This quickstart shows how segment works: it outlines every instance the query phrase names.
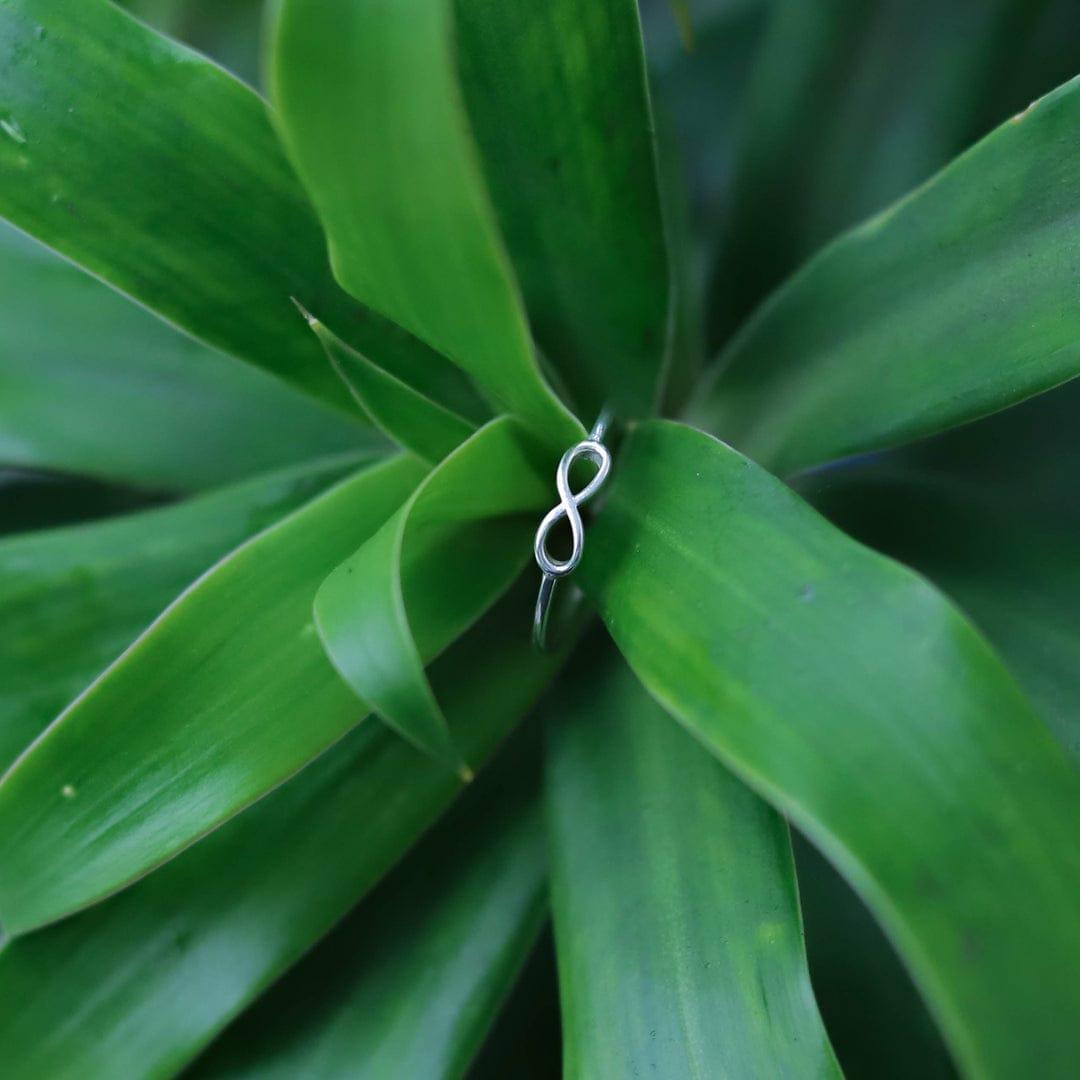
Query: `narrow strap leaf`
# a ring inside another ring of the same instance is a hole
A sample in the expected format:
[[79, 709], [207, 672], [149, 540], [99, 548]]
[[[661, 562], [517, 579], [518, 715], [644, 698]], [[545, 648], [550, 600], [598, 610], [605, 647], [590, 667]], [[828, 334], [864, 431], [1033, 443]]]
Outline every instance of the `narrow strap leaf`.
[[0, 465], [56, 470], [151, 488], [177, 490], [206, 488], [321, 455], [376, 445], [382, 441], [370, 427], [287, 387], [275, 378], [193, 341], [0, 221]]
[[974, 620], [1001, 653], [1063, 749], [1080, 765], [1080, 567], [1075, 557], [1080, 511], [1075, 495], [1080, 466], [1074, 422], [1080, 402], [1080, 382], [1074, 382], [1027, 403], [922, 444], [805, 476], [799, 485], [803, 495], [853, 537], [905, 561], [946, 590]]
[[[0, 1040], [5, 1050], [5, 1075], [13, 1080], [38, 1080], [43, 1076], [124, 1076], [173, 1074], [344, 915], [407, 851], [462, 789], [457, 779], [439, 764], [424, 757], [379, 724], [364, 724], [263, 800], [131, 888], [63, 922], [6, 943], [0, 954]], [[532, 649], [518, 598], [461, 642], [435, 665], [433, 674], [458, 741], [473, 762], [483, 762], [529, 708], [557, 667], [558, 658], [539, 658]]]
[[403, 503], [425, 472], [414, 459], [397, 458], [357, 473], [234, 551], [177, 599], [138, 640], [60, 715], [0, 782], [0, 923], [10, 932], [22, 932], [58, 918], [108, 894], [172, 856], [283, 781], [360, 721], [368, 710], [339, 680], [327, 660], [311, 621], [311, 602], [320, 581], [367, 535], [374, 533]]
[[357, 305], [333, 283], [320, 226], [272, 131], [265, 104], [254, 92], [201, 55], [159, 35], [106, 0], [14, 0], [0, 5], [0, 121], [0, 214], [189, 334], [277, 375], [355, 415], [355, 408], [289, 301], [294, 295], [344, 338], [417, 386], [458, 385], [461, 377], [450, 364], [396, 326]]
[[475, 431], [474, 425], [427, 397], [346, 344], [316, 318], [301, 308], [303, 315], [323, 346], [329, 362], [373, 423], [403, 448], [410, 451], [430, 465], [437, 464]]
[[455, 3], [456, 51], [465, 103], [494, 207], [520, 282], [537, 341], [570, 392], [578, 409], [590, 420], [609, 404], [624, 418], [652, 414], [669, 349], [669, 272], [658, 186], [652, 120], [636, 0], [505, 0], [497, 4]]
[[454, 18], [451, 0], [400, 0], [392, 4], [355, 4], [347, 0], [284, 0], [276, 24], [270, 81], [285, 140], [325, 226], [337, 279], [355, 297], [401, 325], [457, 363], [504, 410], [519, 416], [539, 437], [561, 448], [581, 438], [580, 426], [542, 381], [521, 298], [498, 232], [465, 112], [454, 54]]
[[221, 556], [357, 467], [355, 458], [324, 460], [277, 472], [174, 505], [104, 521], [19, 535], [0, 541], [0, 625], [23, 627], [22, 634], [0, 634], [0, 769], [2, 773], [48, 722], [120, 654], [178, 594]]
[[290, 1080], [296, 1076], [462, 1077], [537, 936], [546, 912], [546, 858], [536, 779], [536, 740], [527, 740], [530, 762], [523, 761], [519, 739], [501, 756], [390, 878], [308, 957], [222, 1037], [192, 1069], [192, 1079], [256, 1077], [260, 1080]]
[[715, 439], [674, 423], [642, 424], [623, 448], [611, 498], [593, 523], [579, 575], [632, 668], [663, 705], [743, 779], [791, 818], [849, 879], [884, 926], [916, 979], [962, 1068], [984, 1076], [1069, 1076], [1080, 1051], [1080, 1033], [1069, 1017], [1080, 1014], [1080, 923], [1076, 918], [1080, 862], [1074, 826], [1080, 811], [1080, 778], [991, 650], [959, 613], [923, 579], [862, 547], [827, 523], [781, 483]]
[[[802, 262], [835, 236], [911, 190], [1002, 119], [1054, 85], [1044, 28], [1033, 34], [1044, 6], [1023, 0], [995, 0], [943, 9], [937, 0], [876, 1], [840, 0], [809, 4], [796, 0], [778, 0], [757, 6], [768, 16], [762, 42], [751, 55], [748, 92], [743, 104], [739, 140], [726, 173], [731, 174], [731, 203], [725, 229], [717, 236], [710, 301], [714, 339], [723, 343], [756, 304]], [[1036, 62], [1021, 55], [1033, 37], [1041, 41]], [[1071, 56], [1063, 71], [1070, 75], [1075, 68]]]
[[512, 583], [528, 559], [536, 515], [551, 501], [550, 481], [545, 478], [544, 457], [517, 420], [504, 416], [483, 427], [430, 474], [398, 513], [322, 583], [314, 600], [315, 621], [330, 659], [342, 677], [383, 719], [406, 738], [467, 776], [470, 771], [454, 746], [423, 669], [426, 661], [477, 618]]
[[595, 639], [562, 684], [549, 709], [547, 784], [552, 863], [552, 899], [562, 1013], [565, 1075], [571, 1079], [648, 1075], [705, 1079], [723, 1076], [840, 1076], [815, 1004], [806, 965], [790, 841], [784, 821], [729, 773], [654, 703], [611, 648]]
[[1074, 377], [1080, 370], [1080, 282], [1068, 261], [1077, 239], [1076, 203], [1080, 193], [1080, 150], [1069, 136], [1080, 120], [1080, 80], [1073, 80], [1007, 122], [914, 193], [825, 249], [760, 308], [719, 359], [718, 377], [691, 415], [762, 463], [785, 473], [855, 453], [892, 446], [989, 414]]

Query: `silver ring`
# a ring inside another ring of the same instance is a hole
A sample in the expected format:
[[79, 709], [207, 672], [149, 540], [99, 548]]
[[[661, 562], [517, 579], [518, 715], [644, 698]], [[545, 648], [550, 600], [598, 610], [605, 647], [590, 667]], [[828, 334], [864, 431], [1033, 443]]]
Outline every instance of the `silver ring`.
[[[534, 542], [534, 556], [542, 575], [534, 613], [533, 640], [538, 649], [547, 650], [547, 633], [553, 596], [558, 580], [572, 573], [581, 560], [584, 549], [584, 528], [578, 508], [595, 495], [607, 479], [612, 465], [610, 452], [601, 442], [611, 420], [611, 412], [606, 408], [597, 420], [586, 439], [569, 448], [562, 456], [556, 471], [556, 486], [561, 501], [544, 516], [538, 527]], [[551, 529], [563, 518], [567, 519], [572, 536], [571, 552], [565, 560], [553, 559], [545, 546]], [[596, 473], [578, 493], [570, 489], [569, 471], [578, 458], [590, 459], [597, 467]]]

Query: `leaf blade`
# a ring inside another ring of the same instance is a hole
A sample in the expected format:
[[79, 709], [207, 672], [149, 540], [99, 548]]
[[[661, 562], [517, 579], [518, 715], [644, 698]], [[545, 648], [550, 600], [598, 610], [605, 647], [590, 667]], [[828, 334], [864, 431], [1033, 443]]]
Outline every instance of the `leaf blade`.
[[431, 465], [437, 464], [475, 431], [475, 425], [427, 397], [346, 344], [312, 315], [301, 309], [309, 325], [321, 342], [329, 362], [373, 423], [400, 446]]
[[[59, 924], [6, 943], [0, 954], [0, 1027], [13, 1077], [157, 1074], [175, 1072], [366, 893], [462, 790], [453, 774], [418, 753], [378, 723], [362, 724], [304, 771], [175, 860], [122, 893]], [[457, 645], [435, 667], [435, 677], [457, 737], [473, 761], [486, 760], [539, 693], [559, 661], [535, 656], [514, 603]], [[358, 841], [357, 822], [365, 823]]]
[[459, 379], [446, 362], [396, 327], [351, 301], [333, 282], [319, 225], [277, 142], [262, 101], [249, 89], [202, 56], [155, 33], [106, 0], [57, 3], [47, 0], [15, 0], [0, 11], [0, 88], [5, 120], [22, 135], [0, 139], [0, 215], [195, 337], [266, 369], [355, 416], [355, 409], [292, 308], [289, 297], [296, 296], [348, 340], [418, 385]]
[[[381, 6], [285, 0], [276, 21], [270, 83], [287, 145], [325, 225], [335, 274], [350, 294], [392, 319], [460, 365], [503, 409], [521, 417], [540, 437], [562, 446], [580, 439], [580, 427], [545, 384], [538, 369], [522, 303], [491, 212], [461, 101], [452, 45], [452, 13], [449, 0], [416, 0]], [[321, 71], [318, 81], [308, 77], [313, 64]], [[343, 103], [348, 103], [348, 123], [342, 125]]]
[[[535, 740], [518, 741], [463, 795], [461, 800], [374, 895], [216, 1043], [192, 1070], [195, 1077], [240, 1077], [283, 1078], [306, 1074], [351, 1075], [361, 1063], [367, 1075], [462, 1076], [537, 936], [546, 912], [546, 863], [535, 773]], [[523, 750], [532, 757], [532, 768], [523, 759]]]
[[1076, 1047], [1076, 1028], [1059, 1021], [1078, 992], [1073, 975], [1080, 939], [1072, 909], [1080, 858], [1067, 826], [1080, 804], [1079, 778], [992, 652], [965, 621], [927, 583], [842, 536], [782, 485], [722, 444], [680, 424], [642, 424], [625, 449], [612, 497], [593, 525], [580, 573], [625, 656], [654, 695], [747, 782], [792, 818], [852, 882], [897, 944], [963, 1068], [1006, 1076], [1038, 1059], [1043, 1072], [1066, 1075]]
[[693, 1077], [790, 1075], [840, 1076], [813, 997], [806, 965], [793, 862], [785, 822], [725, 770], [650, 699], [617, 655], [594, 640], [548, 710], [547, 800], [552, 856], [552, 901], [564, 1035], [564, 1067], [567, 1077], [623, 1077], [650, 1070], [661, 1076]]
[[[516, 420], [506, 416], [488, 423], [431, 472], [397, 514], [321, 584], [314, 600], [315, 623], [332, 664], [352, 689], [401, 735], [467, 777], [469, 771], [449, 737], [447, 727], [423, 670], [431, 648], [459, 635], [518, 576], [528, 556], [534, 520], [521, 517], [527, 511], [539, 512], [552, 498], [539, 463], [546, 459]], [[414, 628], [438, 628], [419, 634]]]
[[354, 458], [313, 463], [245, 482], [175, 505], [104, 521], [0, 539], [0, 621], [19, 628], [19, 634], [4, 634], [0, 646], [0, 773], [6, 769], [47, 723], [122, 652], [187, 585], [232, 548], [317, 494], [357, 465]]
[[485, 176], [539, 346], [566, 386], [578, 409], [591, 420], [607, 405], [625, 419], [654, 414], [661, 375], [668, 362], [670, 289], [664, 225], [659, 196], [651, 110], [636, 3], [631, 0], [600, 0], [585, 6], [574, 0], [553, 0], [542, 5], [516, 0], [496, 5], [454, 3], [458, 63], [464, 99]]
[[[0, 919], [10, 932], [23, 932], [98, 900], [178, 852], [287, 777], [357, 723], [367, 711], [331, 669], [311, 623], [311, 599], [320, 580], [366, 531], [373, 532], [402, 503], [424, 471], [416, 461], [398, 457], [352, 476], [233, 552], [172, 605], [131, 648], [68, 708], [0, 781], [0, 816], [5, 874], [0, 881]], [[42, 859], [42, 844], [53, 854]]]
[[829, 246], [759, 308], [721, 357], [713, 383], [691, 414], [768, 466], [784, 474], [855, 453], [894, 446], [996, 411], [1077, 375], [1075, 276], [1066, 270], [1074, 234], [1072, 214], [1080, 181], [1080, 162], [1066, 136], [1080, 114], [1080, 85], [1073, 81], [1046, 96], [1019, 118], [1004, 124], [915, 192]]
[[158, 489], [186, 490], [210, 487], [325, 454], [378, 445], [376, 435], [358, 418], [356, 423], [259, 371], [193, 342], [0, 221], [0, 286], [4, 315], [0, 323], [0, 462], [6, 465], [63, 471]]

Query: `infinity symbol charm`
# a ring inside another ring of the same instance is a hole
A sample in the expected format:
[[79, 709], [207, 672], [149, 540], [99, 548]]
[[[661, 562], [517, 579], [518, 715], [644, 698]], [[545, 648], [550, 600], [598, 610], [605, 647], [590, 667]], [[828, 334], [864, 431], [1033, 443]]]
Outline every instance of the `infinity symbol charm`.
[[[601, 441], [610, 420], [610, 415], [606, 410], [597, 421], [587, 438], [567, 450], [560, 460], [556, 474], [556, 486], [561, 500], [543, 518], [537, 530], [534, 543], [534, 555], [542, 576], [534, 617], [533, 638], [537, 648], [546, 649], [547, 626], [552, 596], [557, 581], [572, 572], [580, 562], [584, 548], [584, 527], [578, 508], [590, 499], [603, 485], [611, 469], [611, 454]], [[563, 518], [567, 519], [572, 535], [571, 553], [564, 561], [551, 558], [546, 546], [549, 532]], [[569, 472], [575, 462], [582, 458], [590, 460], [597, 466], [597, 472], [579, 492], [573, 492], [570, 487]]]

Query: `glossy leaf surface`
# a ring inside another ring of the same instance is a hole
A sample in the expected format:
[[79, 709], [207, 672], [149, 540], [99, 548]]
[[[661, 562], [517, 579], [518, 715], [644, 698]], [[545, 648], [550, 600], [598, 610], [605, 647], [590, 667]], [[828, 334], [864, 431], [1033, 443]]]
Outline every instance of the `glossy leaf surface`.
[[357, 402], [375, 425], [399, 445], [431, 465], [437, 464], [475, 431], [475, 425], [427, 397], [346, 344], [312, 315], [304, 311], [306, 319], [323, 346], [328, 360]]
[[249, 536], [274, 522], [356, 466], [355, 460], [332, 459], [274, 473], [175, 505], [107, 520], [11, 537], [0, 541], [0, 623], [20, 632], [0, 634], [0, 771], [4, 771], [48, 722], [121, 653], [189, 583]]
[[669, 277], [657, 180], [652, 123], [636, 0], [550, 0], [542, 4], [521, 0], [492, 4], [455, 0], [456, 41], [464, 98], [492, 199], [521, 286], [537, 341], [588, 422], [607, 404], [625, 419], [654, 412], [660, 374], [668, 352]]
[[338, 279], [353, 296], [392, 319], [460, 365], [502, 409], [518, 415], [541, 437], [562, 448], [580, 438], [580, 429], [540, 376], [520, 294], [497, 228], [464, 109], [454, 55], [454, 18], [450, 0], [401, 0], [395, 3], [352, 3], [347, 0], [283, 0], [277, 21], [270, 82], [287, 145], [326, 228], [333, 267]]
[[535, 940], [546, 911], [546, 856], [535, 774], [537, 761], [535, 739], [510, 747], [388, 880], [306, 959], [231, 1029], [193, 1070], [195, 1077], [252, 1077], [287, 1080], [297, 1076], [360, 1078], [406, 1076], [418, 1080], [463, 1075]]
[[758, 1076], [839, 1076], [815, 1003], [806, 966], [790, 841], [784, 821], [729, 773], [652, 700], [610, 646], [594, 637], [546, 710], [549, 720], [547, 786], [552, 858], [552, 901], [562, 1010], [565, 1076], [575, 1078]]
[[425, 386], [454, 374], [445, 361], [394, 326], [353, 303], [333, 282], [319, 224], [281, 150], [262, 102], [252, 91], [200, 55], [157, 34], [105, 0], [13, 0], [0, 8], [0, 214], [193, 336], [268, 370], [355, 414], [355, 408], [289, 300], [294, 296], [350, 342], [380, 359], [381, 364]]
[[159, 489], [196, 489], [230, 481], [307, 458], [375, 444], [378, 438], [358, 416], [357, 422], [284, 386], [280, 381], [194, 342], [0, 221], [0, 464], [64, 471]]
[[544, 468], [546, 456], [517, 421], [505, 416], [486, 425], [427, 476], [404, 507], [321, 584], [314, 603], [316, 625], [330, 658], [344, 679], [380, 716], [406, 738], [467, 776], [469, 770], [452, 741], [423, 669], [426, 659], [470, 624], [512, 583], [527, 561], [538, 514], [552, 502], [550, 467]]
[[174, 603], [125, 654], [75, 701], [0, 782], [0, 922], [10, 931], [24, 931], [91, 903], [165, 860], [288, 777], [356, 724], [368, 711], [330, 667], [312, 622], [311, 602], [321, 579], [366, 535], [372, 535], [405, 500], [425, 470], [412, 459], [398, 458], [359, 472], [236, 550]]
[[614, 492], [592, 527], [580, 573], [622, 651], [651, 692], [744, 780], [788, 815], [842, 871], [884, 925], [926, 997], [959, 1063], [970, 1072], [1005, 1077], [1034, 1069], [1046, 1076], [1069, 1075], [1078, 1050], [1077, 1028], [1068, 1018], [1080, 1009], [1075, 971], [1080, 958], [1080, 928], [1074, 915], [1080, 868], [1073, 826], [1080, 808], [1080, 779], [994, 654], [965, 620], [926, 581], [857, 544], [829, 525], [785, 486], [716, 440], [678, 424], [653, 423], [639, 427], [623, 450]]
[[[59, 924], [7, 943], [0, 954], [0, 1030], [7, 1074], [12, 1078], [171, 1075], [192, 1058], [232, 1017], [319, 938], [390, 868], [460, 791], [459, 781], [439, 764], [425, 758], [378, 723], [364, 723], [297, 776], [162, 869], [118, 895]], [[551, 674], [558, 659], [537, 660], [519, 616], [520, 596], [510, 608], [465, 639], [435, 665], [434, 675], [456, 737], [473, 761], [482, 762], [529, 706]]]
[[892, 446], [992, 412], [1061, 383], [1080, 371], [1080, 351], [1077, 347], [1080, 291], [1069, 260], [1076, 240], [1075, 207], [1080, 188], [1080, 155], [1069, 137], [1080, 117], [1080, 82], [1070, 82], [1001, 127], [910, 196], [825, 249], [759, 309], [719, 359], [720, 376], [693, 415], [764, 464], [785, 473], [861, 451]]

